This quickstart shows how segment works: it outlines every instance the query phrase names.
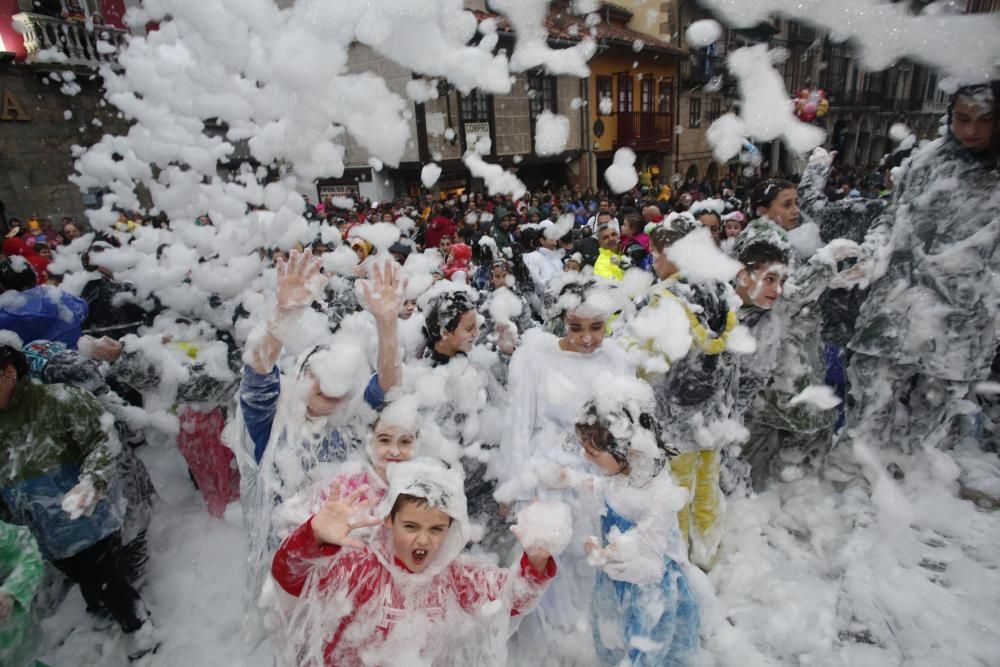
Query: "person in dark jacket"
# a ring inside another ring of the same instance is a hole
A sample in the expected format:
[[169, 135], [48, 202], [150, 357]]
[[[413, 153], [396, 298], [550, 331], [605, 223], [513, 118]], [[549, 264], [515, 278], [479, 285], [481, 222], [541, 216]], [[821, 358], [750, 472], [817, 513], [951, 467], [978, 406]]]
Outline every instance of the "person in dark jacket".
[[86, 283], [80, 295], [89, 305], [89, 312], [83, 324], [84, 333], [94, 336], [107, 336], [118, 340], [125, 335], [138, 333], [141, 326], [151, 324], [160, 309], [158, 301], [152, 296], [145, 300], [140, 300], [133, 285], [116, 281], [111, 270], [101, 265], [100, 254], [112, 248], [110, 244], [99, 241], [93, 244], [83, 257], [83, 267], [89, 271], [95, 271], [100, 275]]
[[654, 271], [660, 280], [651, 290], [645, 317], [653, 316], [662, 322], [669, 318], [686, 324], [691, 336], [691, 345], [673, 357], [661, 346], [639, 333], [649, 327], [630, 327], [626, 337], [630, 344], [646, 352], [651, 359], [640, 370], [653, 387], [656, 403], [656, 418], [667, 442], [682, 452], [671, 464], [671, 470], [678, 484], [691, 490], [691, 499], [678, 513], [679, 526], [689, 544], [691, 561], [704, 568], [710, 568], [721, 541], [724, 506], [720, 484], [720, 464], [722, 452], [741, 433], [739, 416], [736, 411], [737, 363], [727, 348], [729, 339], [737, 324], [737, 314], [732, 304], [737, 301], [733, 288], [725, 282], [714, 280], [690, 282], [668, 257], [668, 248], [699, 226], [688, 215], [674, 216], [653, 231], [650, 237]]
[[116, 474], [115, 458], [119, 445], [112, 421], [94, 396], [70, 386], [34, 384], [30, 379], [28, 361], [14, 341], [7, 338], [0, 348], [0, 495], [15, 522], [30, 528], [46, 558], [78, 585], [90, 610], [109, 614], [129, 637], [129, 657], [136, 657], [157, 648], [151, 629], [142, 631], [150, 617], [137, 591], [129, 581], [121, 554], [122, 500], [121, 483]]
[[854, 402], [848, 407], [849, 445], [840, 442], [831, 462], [850, 479], [857, 479], [857, 468], [847, 458], [858, 440], [877, 448], [909, 451], [950, 446], [952, 420], [966, 411], [969, 386], [988, 379], [998, 345], [996, 327], [998, 304], [993, 286], [1000, 264], [1000, 190], [996, 187], [1000, 162], [1000, 132], [996, 114], [1000, 105], [1000, 82], [962, 87], [950, 99], [948, 133], [916, 151], [902, 170], [892, 203], [866, 236], [858, 264], [838, 275], [837, 286], [871, 287], [848, 347], [854, 352], [848, 370]]

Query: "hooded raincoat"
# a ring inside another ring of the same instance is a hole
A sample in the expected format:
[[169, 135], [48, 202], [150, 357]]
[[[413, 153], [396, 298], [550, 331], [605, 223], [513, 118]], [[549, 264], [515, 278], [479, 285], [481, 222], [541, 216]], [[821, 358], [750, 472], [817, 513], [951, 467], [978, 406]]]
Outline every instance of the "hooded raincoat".
[[0, 620], [0, 664], [11, 667], [27, 667], [34, 664], [35, 651], [38, 645], [39, 634], [32, 613], [33, 600], [44, 573], [43, 561], [37, 544], [28, 528], [0, 522], [0, 592], [11, 597], [15, 603], [7, 619]]
[[[113, 428], [113, 420], [91, 394], [65, 385], [39, 385], [24, 377], [18, 380], [9, 408], [0, 412], [0, 493], [16, 523], [30, 527], [46, 559], [57, 560], [68, 558], [121, 529], [124, 506], [115, 463], [119, 442]], [[103, 495], [90, 515], [72, 519], [61, 507], [62, 498], [82, 479], [88, 479]]]
[[915, 151], [903, 171], [892, 203], [867, 236], [861, 249], [874, 260], [874, 280], [858, 318], [856, 332], [848, 347], [855, 352], [848, 370], [854, 404], [848, 415], [849, 426], [863, 429], [873, 443], [910, 448], [942, 445], [953, 417], [965, 409], [963, 402], [971, 382], [987, 380], [998, 343], [997, 329], [998, 301], [994, 278], [1000, 270], [1000, 166], [995, 155], [972, 153], [950, 134]]
[[530, 611], [557, 570], [552, 558], [544, 571], [537, 571], [525, 556], [510, 570], [477, 558], [460, 555], [470, 535], [463, 490], [464, 476], [459, 468], [447, 468], [434, 459], [418, 459], [389, 467], [389, 490], [375, 512], [378, 517], [387, 518], [400, 493], [426, 498], [431, 507], [439, 508], [454, 519], [443, 542], [424, 572], [413, 573], [394, 555], [392, 529], [384, 524], [378, 527], [363, 551], [316, 543], [310, 519], [284, 541], [273, 558], [272, 575], [283, 590], [299, 599], [287, 627], [293, 663], [335, 666], [424, 664], [445, 665], [504, 665], [509, 616]]

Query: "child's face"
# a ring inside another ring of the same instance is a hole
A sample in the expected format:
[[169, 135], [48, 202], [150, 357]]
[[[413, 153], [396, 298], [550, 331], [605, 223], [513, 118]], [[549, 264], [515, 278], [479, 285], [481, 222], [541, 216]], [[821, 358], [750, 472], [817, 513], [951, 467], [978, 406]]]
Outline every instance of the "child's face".
[[455, 331], [445, 331], [441, 339], [444, 344], [452, 349], [466, 353], [471, 351], [479, 335], [479, 326], [476, 310], [470, 310], [465, 312], [459, 320]]
[[669, 245], [661, 251], [652, 248], [653, 268], [658, 278], [663, 279], [668, 278], [678, 272], [679, 268], [668, 258]]
[[318, 380], [311, 370], [307, 368], [303, 373], [303, 377], [307, 384], [307, 393], [306, 397], [307, 413], [314, 417], [324, 417], [332, 414], [345, 403], [344, 397], [330, 397], [322, 393]]
[[760, 308], [771, 309], [781, 297], [787, 277], [787, 265], [775, 262], [749, 271], [745, 269], [738, 275], [738, 292], [745, 303], [749, 302]]
[[376, 426], [373, 436], [372, 464], [375, 469], [384, 471], [389, 464], [398, 462], [407, 461], [412, 458], [416, 435], [396, 425], [380, 423]]
[[491, 279], [494, 289], [498, 289], [507, 286], [507, 273], [505, 269], [499, 266], [497, 266], [492, 268], [491, 273]]
[[787, 188], [781, 191], [769, 207], [758, 207], [758, 213], [762, 213], [787, 231], [790, 231], [798, 226], [800, 214], [800, 212], [797, 202], [797, 192], [795, 188]]
[[742, 226], [740, 222], [735, 220], [730, 220], [725, 223], [725, 232], [726, 238], [734, 238], [740, 234], [743, 230]]
[[584, 354], [593, 354], [601, 345], [605, 336], [606, 319], [602, 317], [585, 318], [569, 312], [565, 317], [565, 334], [563, 348], [568, 351]]
[[419, 573], [426, 569], [445, 540], [451, 525], [451, 518], [443, 510], [413, 503], [407, 503], [400, 508], [392, 519], [386, 519], [386, 525], [392, 531], [394, 551], [395, 556], [412, 572]]
[[617, 475], [621, 473], [621, 466], [610, 453], [606, 452], [595, 447], [593, 441], [588, 438], [581, 438], [581, 444], [584, 450], [584, 455], [587, 461], [588, 461], [608, 476]]
[[992, 136], [994, 129], [994, 112], [992, 107], [961, 97], [959, 97], [955, 104], [952, 115], [952, 131], [961, 143], [967, 148], [974, 151], [982, 151], [988, 149], [992, 141]]
[[718, 242], [720, 239], [721, 226], [719, 217], [711, 213], [705, 213], [698, 218], [699, 222], [705, 227], [708, 228], [714, 240]]
[[417, 302], [414, 300], [406, 299], [399, 314], [399, 319], [407, 320], [416, 312], [417, 308]]

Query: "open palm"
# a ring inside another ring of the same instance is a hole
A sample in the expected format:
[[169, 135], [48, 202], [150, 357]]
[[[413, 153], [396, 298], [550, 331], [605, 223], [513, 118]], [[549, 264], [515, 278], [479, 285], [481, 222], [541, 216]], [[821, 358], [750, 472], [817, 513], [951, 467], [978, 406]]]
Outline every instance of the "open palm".
[[320, 510], [312, 519], [313, 534], [317, 542], [352, 548], [362, 549], [366, 546], [358, 539], [350, 537], [350, 533], [356, 529], [378, 525], [381, 521], [368, 515], [374, 503], [374, 498], [364, 502], [360, 501], [360, 497], [368, 490], [368, 486], [362, 486], [344, 498], [340, 498], [340, 482], [334, 482], [330, 489], [329, 497]]
[[362, 282], [360, 286], [368, 309], [376, 318], [395, 319], [401, 310], [404, 302], [405, 282], [400, 276], [400, 269], [391, 258], [381, 265], [376, 264], [372, 267], [370, 279]]
[[292, 250], [287, 261], [279, 260], [277, 266], [277, 299], [279, 308], [284, 310], [308, 306], [313, 300], [312, 281], [319, 273], [322, 261], [318, 258], [313, 256], [311, 250], [307, 250], [301, 253], [296, 250]]

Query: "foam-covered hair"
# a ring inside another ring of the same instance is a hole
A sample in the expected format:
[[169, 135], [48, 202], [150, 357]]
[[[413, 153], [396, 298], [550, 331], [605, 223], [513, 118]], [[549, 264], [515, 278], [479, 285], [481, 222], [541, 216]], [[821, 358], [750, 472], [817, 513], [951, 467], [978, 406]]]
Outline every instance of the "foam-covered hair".
[[597, 374], [594, 383], [594, 398], [586, 404], [576, 422], [577, 431], [581, 436], [589, 437], [594, 447], [612, 455], [621, 465], [631, 484], [635, 486], [644, 486], [663, 470], [669, 458], [678, 453], [663, 441], [660, 428], [655, 418], [655, 401], [652, 388], [644, 381], [633, 377], [617, 376], [607, 372]]

